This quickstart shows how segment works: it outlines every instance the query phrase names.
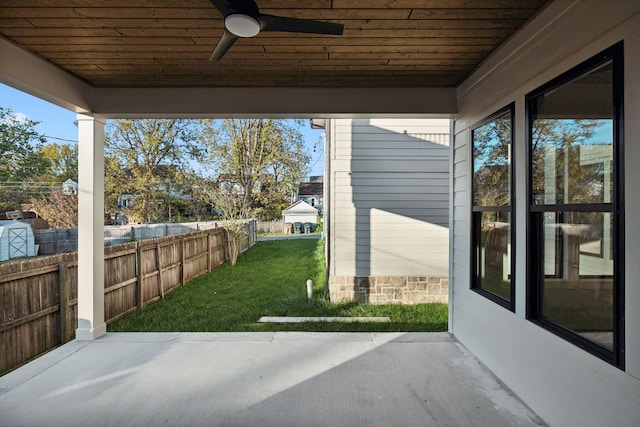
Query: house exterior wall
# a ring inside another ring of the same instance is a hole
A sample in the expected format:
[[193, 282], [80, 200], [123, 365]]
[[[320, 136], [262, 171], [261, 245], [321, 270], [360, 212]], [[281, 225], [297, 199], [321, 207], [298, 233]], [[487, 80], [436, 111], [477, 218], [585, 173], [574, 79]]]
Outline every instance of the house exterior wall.
[[328, 171], [330, 184], [329, 223], [329, 287], [332, 300], [353, 300], [382, 303], [446, 302], [448, 285], [448, 199], [449, 119], [367, 119], [331, 119], [328, 126], [329, 160]]
[[304, 223], [308, 223], [317, 224], [318, 218], [317, 213], [297, 212], [290, 212], [292, 213], [283, 214], [283, 220], [285, 224], [290, 223], [292, 224], [297, 222]]
[[318, 194], [320, 195], [298, 195], [297, 200], [302, 201], [314, 207], [319, 211], [321, 212], [323, 209], [324, 203], [322, 194]]
[[[638, 282], [640, 267], [637, 258], [640, 251], [640, 194], [635, 188], [640, 181], [640, 170], [636, 165], [640, 159], [640, 82], [640, 3], [629, 1], [612, 2], [592, 1], [567, 2], [559, 1], [553, 3], [458, 88], [458, 105], [452, 149], [452, 202], [450, 308], [450, 331], [538, 414], [553, 426], [636, 426], [640, 418], [640, 289]], [[525, 94], [621, 40], [624, 44], [625, 78], [624, 123], [626, 239], [625, 243], [625, 369], [621, 370], [547, 331], [526, 319], [526, 225], [527, 201], [525, 144], [526, 138]], [[515, 314], [470, 289], [470, 178], [471, 125], [515, 101], [514, 147], [516, 257], [515, 280]]]

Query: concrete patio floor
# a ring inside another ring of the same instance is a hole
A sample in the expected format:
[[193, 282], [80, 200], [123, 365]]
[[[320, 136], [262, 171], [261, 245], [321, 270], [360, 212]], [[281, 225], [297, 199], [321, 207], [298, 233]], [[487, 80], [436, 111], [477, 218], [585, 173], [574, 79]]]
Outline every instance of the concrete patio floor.
[[495, 379], [467, 350], [446, 333], [278, 333], [111, 333], [93, 342], [73, 341], [0, 378], [0, 426], [390, 426], [538, 426], [546, 424]]

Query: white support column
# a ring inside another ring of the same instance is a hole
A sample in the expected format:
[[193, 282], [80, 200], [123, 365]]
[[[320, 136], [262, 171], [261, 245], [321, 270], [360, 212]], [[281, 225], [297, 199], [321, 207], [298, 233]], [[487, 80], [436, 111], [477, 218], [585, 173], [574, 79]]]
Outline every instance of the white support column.
[[78, 114], [78, 181], [79, 188], [78, 201], [78, 326], [76, 333], [76, 340], [95, 340], [106, 333], [106, 325], [104, 317], [104, 142], [105, 138], [104, 129], [105, 121], [101, 118]]

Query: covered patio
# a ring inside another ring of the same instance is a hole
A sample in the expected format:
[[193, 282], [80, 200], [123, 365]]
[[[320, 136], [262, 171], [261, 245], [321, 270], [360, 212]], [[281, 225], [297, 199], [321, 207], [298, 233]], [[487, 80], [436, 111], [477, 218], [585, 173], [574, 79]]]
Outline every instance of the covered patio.
[[496, 426], [540, 426], [545, 424], [466, 350], [447, 333], [388, 333], [382, 334], [290, 333], [109, 333], [95, 341], [73, 341], [0, 378], [0, 426], [273, 426]]
[[[154, 425], [158, 424], [279, 425], [539, 425], [541, 420], [557, 426], [637, 426], [640, 419], [640, 227], [640, 169], [635, 166], [640, 159], [640, 2], [633, 0], [502, 0], [258, 1], [261, 13], [345, 24], [343, 37], [267, 32], [236, 42], [219, 62], [208, 60], [224, 30], [224, 19], [209, 0], [37, 1], [4, 0], [0, 6], [0, 82], [78, 113], [79, 191], [78, 327], [75, 340], [0, 379], [0, 425]], [[286, 117], [299, 118], [402, 117], [451, 119], [451, 154], [449, 192], [449, 335], [293, 335], [106, 334], [104, 315], [103, 226], [104, 125], [108, 118]], [[483, 126], [507, 117], [511, 144], [499, 167], [508, 172], [509, 205], [495, 207], [509, 231], [498, 260], [500, 284], [508, 289], [499, 295], [479, 285], [478, 214], [493, 208], [475, 205], [475, 135]], [[533, 123], [546, 120], [605, 121], [607, 130], [598, 142], [610, 155], [588, 162], [589, 140], [575, 160], [579, 170], [605, 178], [560, 187], [562, 151], [550, 145], [538, 195], [533, 189]], [[594, 327], [584, 322], [565, 322], [565, 310], [581, 311], [560, 297], [556, 314], [546, 311], [543, 288], [568, 284], [593, 299], [605, 320]], [[577, 222], [600, 218], [597, 251], [571, 251], [550, 228], [567, 228], [565, 212], [589, 213]], [[554, 196], [582, 188], [607, 193], [573, 205]], [[593, 268], [608, 288], [597, 295], [583, 284], [594, 281]], [[527, 404], [522, 405], [501, 383]], [[590, 259], [589, 270], [579, 262]]]

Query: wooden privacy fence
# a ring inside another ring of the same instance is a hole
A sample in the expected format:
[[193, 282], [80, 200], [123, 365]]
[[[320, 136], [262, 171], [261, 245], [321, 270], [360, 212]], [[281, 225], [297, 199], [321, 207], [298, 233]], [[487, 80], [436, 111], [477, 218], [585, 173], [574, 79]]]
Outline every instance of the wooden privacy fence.
[[[49, 350], [74, 338], [77, 325], [77, 300], [78, 296], [77, 253], [67, 253], [0, 265], [0, 375]], [[219, 228], [128, 243], [105, 248], [104, 271], [104, 288], [105, 320], [108, 324], [143, 306], [161, 299], [167, 294], [191, 280], [214, 269], [228, 259], [226, 232], [223, 228]], [[247, 240], [242, 246], [243, 251], [254, 245], [256, 241], [255, 221], [248, 221], [247, 226]]]
[[105, 248], [105, 266], [104, 271], [105, 293], [105, 319], [108, 324], [139, 308], [163, 298], [165, 294], [174, 290], [178, 287], [224, 263], [227, 258], [225, 247], [225, 229], [219, 228], [204, 231], [133, 242]]
[[73, 253], [4, 264], [0, 266], [0, 374], [15, 367], [52, 348], [71, 339], [72, 327], [71, 319], [77, 319], [77, 255]]
[[273, 233], [284, 233], [284, 227], [282, 219], [276, 221], [257, 221], [256, 225], [258, 232]]

